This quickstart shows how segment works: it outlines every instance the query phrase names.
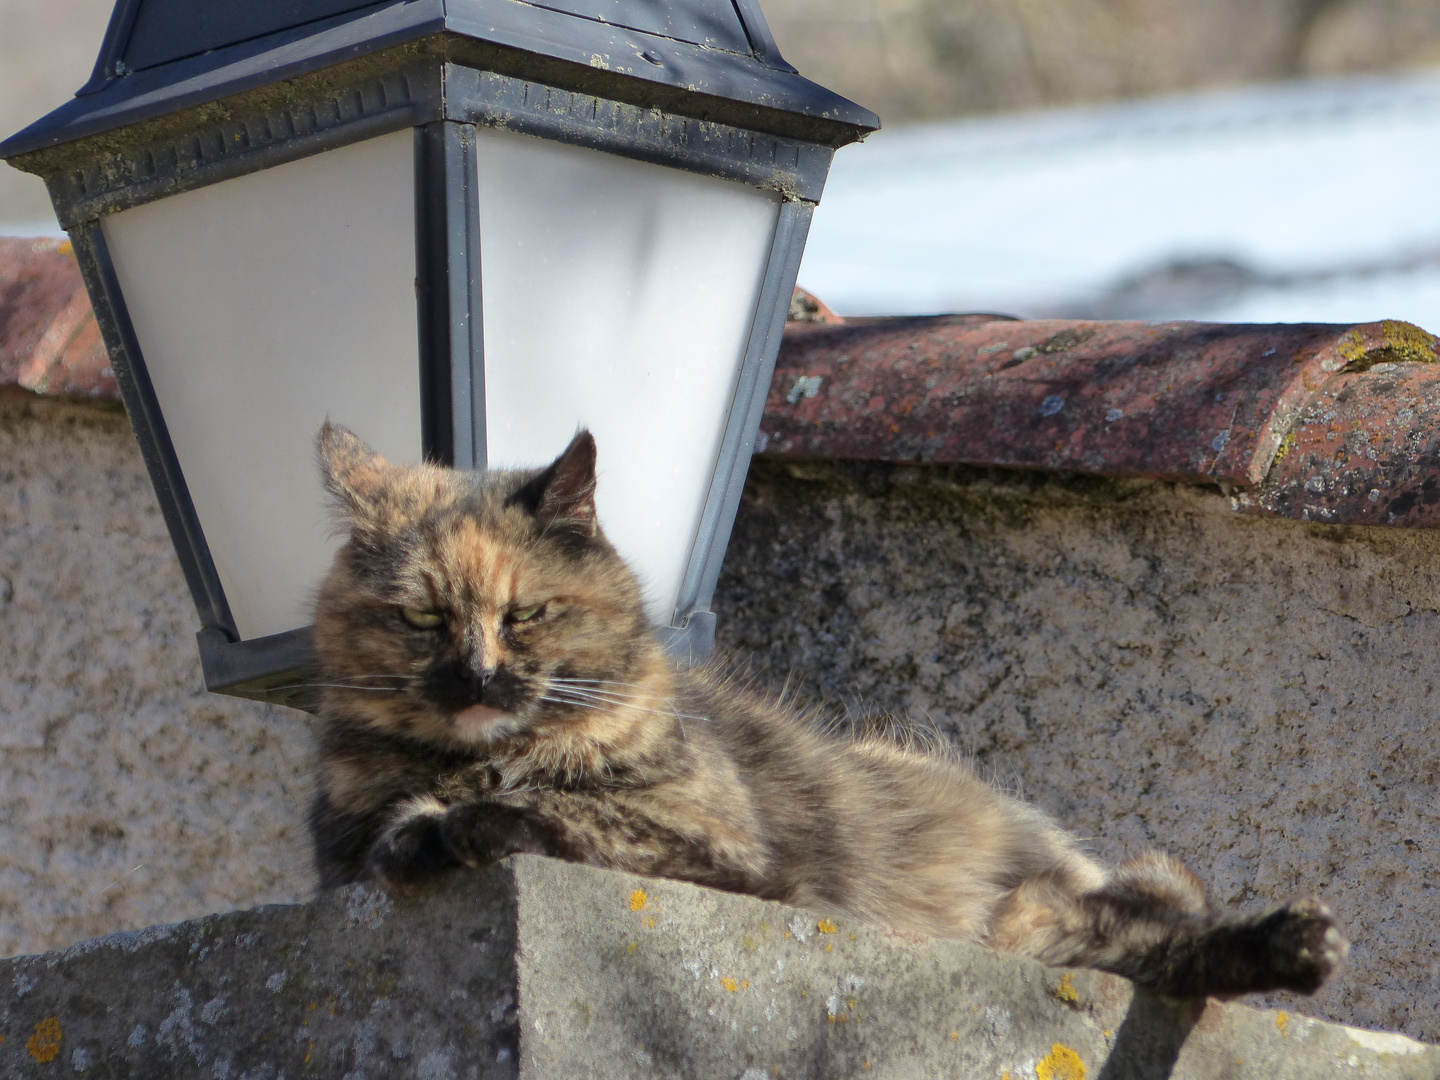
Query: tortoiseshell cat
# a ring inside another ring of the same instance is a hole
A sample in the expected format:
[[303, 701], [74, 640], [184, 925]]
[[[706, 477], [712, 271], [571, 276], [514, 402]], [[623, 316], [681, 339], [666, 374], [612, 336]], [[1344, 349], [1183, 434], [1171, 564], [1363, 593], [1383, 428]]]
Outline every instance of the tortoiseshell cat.
[[474, 474], [432, 466], [392, 467], [344, 428], [326, 425], [319, 440], [323, 471], [350, 533], [319, 595], [315, 626], [322, 687], [318, 792], [312, 820], [320, 876], [327, 887], [364, 878], [406, 889], [457, 865], [482, 865], [523, 851], [654, 876], [666, 876], [798, 905], [827, 906], [897, 930], [977, 941], [1054, 964], [1099, 967], [1179, 998], [1283, 989], [1314, 992], [1349, 949], [1325, 906], [1305, 899], [1252, 918], [1214, 913], [1197, 878], [1166, 855], [1149, 854], [1108, 872], [1042, 813], [993, 789], [955, 761], [878, 732], [837, 735], [794, 707], [728, 684], [710, 670], [675, 671], [654, 637], [635, 577], [598, 529], [594, 501], [595, 443], [585, 431], [545, 470]]

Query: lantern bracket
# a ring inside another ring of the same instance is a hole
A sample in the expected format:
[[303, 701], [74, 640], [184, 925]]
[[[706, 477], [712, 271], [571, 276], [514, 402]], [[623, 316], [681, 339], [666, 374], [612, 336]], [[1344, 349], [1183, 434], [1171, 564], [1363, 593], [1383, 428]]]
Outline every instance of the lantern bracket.
[[212, 628], [202, 629], [196, 636], [206, 688], [210, 691], [315, 712], [320, 701], [316, 682], [316, 661], [312, 627], [304, 628], [238, 642], [230, 640], [220, 631]]

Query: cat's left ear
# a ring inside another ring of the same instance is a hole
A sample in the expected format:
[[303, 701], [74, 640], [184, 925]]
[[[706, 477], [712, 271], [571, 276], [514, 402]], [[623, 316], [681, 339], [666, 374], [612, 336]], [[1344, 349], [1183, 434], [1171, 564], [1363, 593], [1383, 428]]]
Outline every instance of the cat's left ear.
[[342, 512], [357, 524], [370, 517], [380, 501], [381, 494], [393, 467], [348, 428], [326, 421], [316, 439], [323, 480], [327, 489], [337, 502]]
[[582, 429], [554, 462], [517, 492], [510, 501], [524, 505], [545, 524], [587, 537], [595, 536], [598, 528], [595, 501], [596, 473], [596, 443], [590, 432]]

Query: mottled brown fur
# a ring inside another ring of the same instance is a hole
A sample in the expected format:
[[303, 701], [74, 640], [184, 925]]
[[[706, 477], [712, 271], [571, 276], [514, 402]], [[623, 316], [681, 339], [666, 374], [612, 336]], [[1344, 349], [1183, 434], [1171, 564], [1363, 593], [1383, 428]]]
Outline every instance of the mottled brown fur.
[[1347, 947], [1324, 907], [1306, 900], [1248, 920], [1214, 914], [1195, 876], [1166, 856], [1148, 855], [1107, 872], [1044, 814], [995, 790], [959, 762], [907, 735], [904, 725], [856, 725], [838, 732], [788, 701], [764, 696], [713, 670], [674, 670], [649, 627], [636, 579], [598, 530], [593, 499], [595, 447], [585, 432], [545, 471], [478, 474], [388, 465], [345, 429], [327, 426], [320, 436], [322, 467], [349, 534], [317, 601], [316, 638], [322, 673], [319, 783], [312, 823], [320, 874], [327, 886], [368, 877], [398, 889], [415, 886], [455, 865], [481, 865], [517, 852], [535, 852], [642, 874], [673, 877], [800, 905], [828, 906], [901, 931], [979, 941], [1054, 963], [1099, 967], [1180, 996], [1286, 988], [1313, 992], [1340, 961]]

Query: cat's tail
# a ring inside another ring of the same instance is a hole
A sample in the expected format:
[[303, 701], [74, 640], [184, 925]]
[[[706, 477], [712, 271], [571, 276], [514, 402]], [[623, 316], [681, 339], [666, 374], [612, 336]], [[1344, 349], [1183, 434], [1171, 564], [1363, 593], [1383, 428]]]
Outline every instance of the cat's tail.
[[1075, 895], [1041, 877], [1029, 880], [1009, 896], [997, 913], [990, 939], [999, 947], [1012, 949], [1050, 964], [1094, 968], [1116, 973], [1168, 996], [1186, 998], [1282, 990], [1314, 993], [1344, 960], [1349, 948], [1329, 909], [1314, 899], [1298, 900], [1261, 915], [1239, 917], [1213, 913], [1200, 881], [1178, 861], [1162, 854], [1149, 854], [1123, 864], [1101, 888]]

